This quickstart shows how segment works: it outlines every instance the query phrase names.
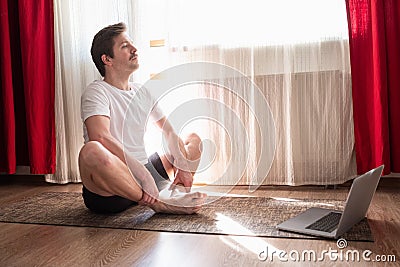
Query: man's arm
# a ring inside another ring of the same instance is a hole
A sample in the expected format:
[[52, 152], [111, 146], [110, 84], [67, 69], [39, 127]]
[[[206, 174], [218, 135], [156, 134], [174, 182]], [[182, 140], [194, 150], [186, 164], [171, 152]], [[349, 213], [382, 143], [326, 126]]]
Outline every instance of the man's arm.
[[185, 147], [183, 142], [176, 133], [172, 126], [166, 118], [164, 117], [154, 123], [161, 129], [162, 129], [163, 135], [167, 142], [169, 151], [173, 159], [172, 165], [177, 169], [175, 174], [175, 178], [173, 182], [172, 187], [176, 185], [181, 184], [185, 187], [187, 192], [190, 192], [193, 182], [193, 176], [189, 167]]
[[121, 161], [127, 164], [133, 175], [141, 185], [144, 192], [143, 197], [141, 201], [145, 204], [154, 204], [154, 203], [158, 197], [158, 190], [155, 184], [154, 180], [148, 170], [138, 161], [134, 158], [130, 157], [125, 158], [124, 150], [123, 149], [123, 145], [114, 138], [109, 131], [110, 127], [110, 119], [105, 116], [92, 116], [86, 119], [85, 123], [90, 141], [96, 141], [100, 142], [103, 146], [113, 154], [117, 156]]

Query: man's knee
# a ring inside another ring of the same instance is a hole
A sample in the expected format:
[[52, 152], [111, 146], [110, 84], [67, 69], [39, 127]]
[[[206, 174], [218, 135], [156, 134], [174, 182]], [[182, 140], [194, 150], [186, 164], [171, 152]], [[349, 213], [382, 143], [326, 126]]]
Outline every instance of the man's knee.
[[201, 143], [201, 138], [195, 133], [191, 133], [187, 135], [185, 140], [185, 144], [194, 143], [199, 143], [197, 144]]
[[200, 137], [195, 133], [191, 133], [186, 137], [185, 142], [185, 144], [186, 148], [189, 153], [190, 160], [198, 160], [200, 157], [203, 149], [202, 146], [202, 142]]
[[107, 155], [107, 151], [101, 143], [96, 141], [90, 141], [84, 145], [80, 151], [79, 156], [79, 163], [88, 166], [93, 166], [99, 164], [107, 165], [110, 163], [110, 159]]

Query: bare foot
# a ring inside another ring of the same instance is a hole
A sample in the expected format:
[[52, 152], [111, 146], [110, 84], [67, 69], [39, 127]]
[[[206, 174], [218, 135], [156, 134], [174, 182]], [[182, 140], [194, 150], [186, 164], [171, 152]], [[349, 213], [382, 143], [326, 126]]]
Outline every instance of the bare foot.
[[201, 208], [204, 203], [207, 196], [206, 194], [198, 192], [193, 192], [195, 193], [180, 194], [176, 196], [164, 198], [160, 198], [155, 204], [148, 206], [155, 211], [160, 213], [183, 214], [192, 214], [198, 212]]

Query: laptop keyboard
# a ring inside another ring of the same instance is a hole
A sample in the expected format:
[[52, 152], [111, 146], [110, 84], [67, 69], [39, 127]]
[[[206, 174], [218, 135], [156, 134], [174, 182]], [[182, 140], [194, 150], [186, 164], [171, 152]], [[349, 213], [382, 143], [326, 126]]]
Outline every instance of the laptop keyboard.
[[329, 232], [329, 233], [336, 229], [339, 223], [342, 214], [340, 213], [335, 212], [331, 212], [319, 219], [313, 223], [306, 227], [306, 229], [319, 230], [317, 231]]

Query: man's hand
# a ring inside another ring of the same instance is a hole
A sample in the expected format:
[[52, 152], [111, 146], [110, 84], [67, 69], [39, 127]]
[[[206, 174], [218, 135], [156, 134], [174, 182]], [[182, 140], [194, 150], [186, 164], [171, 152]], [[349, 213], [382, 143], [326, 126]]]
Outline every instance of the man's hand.
[[141, 183], [143, 194], [142, 198], [139, 202], [140, 205], [145, 205], [145, 206], [154, 204], [157, 200], [159, 196], [159, 192], [157, 187], [153, 179], [146, 180]]
[[193, 177], [192, 173], [188, 171], [184, 171], [179, 169], [178, 168], [175, 174], [175, 178], [171, 186], [170, 185], [170, 190], [172, 190], [178, 185], [183, 185], [185, 188], [186, 192], [188, 192], [189, 193], [193, 184]]

